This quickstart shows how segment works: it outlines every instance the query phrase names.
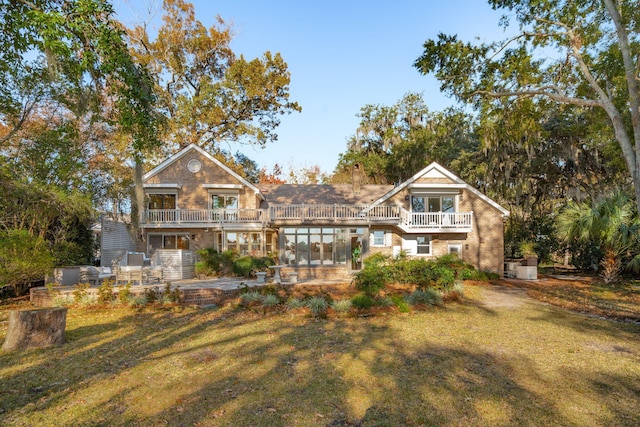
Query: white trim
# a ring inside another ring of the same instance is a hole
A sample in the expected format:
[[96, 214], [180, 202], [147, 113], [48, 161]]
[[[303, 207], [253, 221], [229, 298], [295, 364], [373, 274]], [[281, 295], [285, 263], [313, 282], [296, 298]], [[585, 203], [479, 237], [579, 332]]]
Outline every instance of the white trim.
[[206, 189], [241, 189], [244, 187], [240, 184], [202, 184], [202, 187]]
[[173, 163], [187, 154], [193, 149], [222, 169], [237, 180], [243, 185], [253, 190], [255, 194], [263, 200], [265, 198], [257, 187], [242, 177], [218, 160], [205, 150], [195, 144], [191, 144], [169, 157], [157, 166], [148, 172], [143, 177], [143, 181], [146, 181], [153, 177]]
[[440, 189], [444, 190], [449, 189], [463, 189], [467, 187], [467, 184], [454, 184], [432, 183], [413, 183], [408, 185], [408, 188], [413, 189]]
[[155, 189], [179, 189], [181, 188], [181, 184], [175, 183], [144, 183], [142, 188]]
[[[472, 193], [499, 211], [505, 216], [509, 216], [509, 211], [476, 189], [465, 182], [442, 166], [435, 162], [433, 162], [410, 178], [399, 185], [372, 203], [374, 206], [382, 203], [401, 191], [408, 187], [423, 176], [434, 170], [448, 178], [455, 182], [454, 183], [446, 184], [447, 183], [437, 184], [440, 188], [445, 188], [449, 187], [458, 188], [462, 188]], [[459, 184], [463, 187], [458, 187]]]

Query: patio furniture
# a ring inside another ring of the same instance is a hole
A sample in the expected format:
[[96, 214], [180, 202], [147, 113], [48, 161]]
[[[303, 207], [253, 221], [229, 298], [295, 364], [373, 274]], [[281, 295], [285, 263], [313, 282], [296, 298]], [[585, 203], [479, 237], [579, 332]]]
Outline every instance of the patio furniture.
[[152, 280], [159, 283], [162, 282], [163, 278], [163, 271], [162, 267], [147, 267], [143, 268], [143, 275], [145, 278], [145, 282], [148, 283]]
[[127, 283], [132, 282], [130, 283], [138, 282], [139, 285], [142, 285], [143, 277], [143, 270], [142, 266], [120, 266], [116, 274], [116, 286], [122, 282]]

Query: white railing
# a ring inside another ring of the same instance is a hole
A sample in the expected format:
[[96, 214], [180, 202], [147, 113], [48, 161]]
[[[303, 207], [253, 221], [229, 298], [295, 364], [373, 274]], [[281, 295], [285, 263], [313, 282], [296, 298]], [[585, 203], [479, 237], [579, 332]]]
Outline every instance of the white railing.
[[268, 209], [210, 209], [194, 210], [168, 209], [146, 210], [146, 223], [151, 224], [210, 224], [233, 223], [254, 223], [267, 224], [274, 221], [305, 221], [309, 220], [328, 221], [352, 221], [368, 223], [375, 222], [388, 222], [398, 224], [407, 230], [413, 229], [436, 230], [470, 230], [472, 226], [473, 212], [436, 212], [422, 213], [410, 212], [399, 206], [341, 205], [326, 205], [299, 204], [295, 205], [273, 205]]
[[472, 226], [472, 222], [473, 212], [429, 212], [421, 213], [404, 211], [402, 217], [402, 224], [409, 228], [432, 229], [470, 229]]
[[400, 220], [400, 207], [396, 206], [345, 205], [323, 205], [299, 204], [297, 205], [272, 205], [270, 208], [270, 216], [271, 220], [329, 220], [333, 221], [344, 220], [356, 220], [369, 221]]
[[171, 209], [151, 209], [146, 211], [146, 219], [147, 223], [161, 223], [174, 224], [178, 223], [193, 224], [202, 223], [206, 224], [211, 223], [263, 223], [267, 222], [266, 211], [261, 209], [211, 209], [193, 210]]

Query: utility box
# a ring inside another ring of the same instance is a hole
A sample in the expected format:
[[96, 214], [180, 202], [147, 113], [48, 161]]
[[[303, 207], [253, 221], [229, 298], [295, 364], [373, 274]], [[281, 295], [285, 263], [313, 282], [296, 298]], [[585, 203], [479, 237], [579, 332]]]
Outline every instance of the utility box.
[[526, 280], [537, 280], [537, 267], [533, 266], [517, 266], [516, 269], [516, 278]]

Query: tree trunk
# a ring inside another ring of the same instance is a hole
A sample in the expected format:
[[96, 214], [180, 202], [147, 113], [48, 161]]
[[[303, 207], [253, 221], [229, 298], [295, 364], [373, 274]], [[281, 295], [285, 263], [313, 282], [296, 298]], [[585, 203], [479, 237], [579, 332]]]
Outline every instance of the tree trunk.
[[30, 348], [48, 347], [65, 343], [65, 333], [67, 308], [39, 308], [41, 309], [15, 310], [9, 312], [8, 330], [5, 341], [2, 347], [4, 351], [22, 350]]

